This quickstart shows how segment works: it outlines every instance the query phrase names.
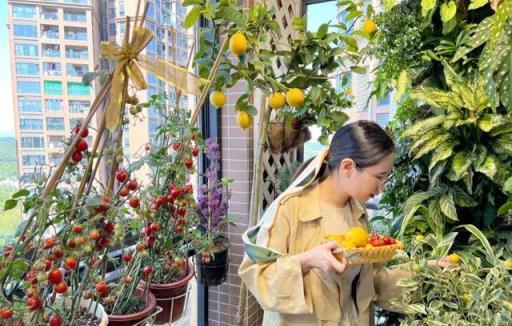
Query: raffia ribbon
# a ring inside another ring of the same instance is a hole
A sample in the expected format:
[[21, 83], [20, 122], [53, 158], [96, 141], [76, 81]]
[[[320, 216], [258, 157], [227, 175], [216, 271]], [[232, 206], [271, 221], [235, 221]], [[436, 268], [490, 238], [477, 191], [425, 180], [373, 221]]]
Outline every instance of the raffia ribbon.
[[162, 60], [149, 57], [141, 53], [151, 40], [154, 35], [152, 31], [143, 27], [135, 27], [133, 34], [132, 42], [122, 46], [109, 42], [103, 42], [101, 45], [101, 53], [105, 58], [118, 61], [115, 69], [114, 69], [112, 81], [111, 99], [105, 111], [106, 117], [106, 126], [110, 131], [114, 130], [120, 125], [125, 83], [127, 78], [131, 81], [134, 87], [141, 90], [147, 89], [147, 84], [142, 69], [154, 75], [165, 82], [173, 85], [185, 93], [193, 95], [199, 95], [201, 91], [200, 87], [208, 81], [200, 78], [186, 70], [186, 69]]

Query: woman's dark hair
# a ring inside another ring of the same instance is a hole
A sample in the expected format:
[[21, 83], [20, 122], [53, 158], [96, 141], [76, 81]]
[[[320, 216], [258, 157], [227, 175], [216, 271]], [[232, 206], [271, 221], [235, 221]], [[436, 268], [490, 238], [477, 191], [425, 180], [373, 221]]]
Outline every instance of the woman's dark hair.
[[[358, 169], [362, 169], [377, 164], [384, 158], [391, 153], [395, 151], [395, 146], [391, 136], [376, 123], [372, 121], [364, 120], [359, 120], [354, 122], [347, 124], [337, 130], [332, 139], [329, 148], [329, 153], [327, 165], [331, 171], [337, 170], [342, 160], [348, 158], [354, 161]], [[294, 174], [293, 179], [294, 181], [313, 159], [312, 157], [302, 164]], [[321, 171], [320, 175], [324, 174]]]
[[394, 143], [391, 137], [375, 122], [366, 120], [359, 120], [344, 126], [337, 130], [331, 141], [329, 149], [328, 165], [331, 170], [337, 169], [343, 159], [351, 159], [356, 163], [356, 167], [360, 169], [377, 164], [384, 158], [391, 153], [395, 151]]

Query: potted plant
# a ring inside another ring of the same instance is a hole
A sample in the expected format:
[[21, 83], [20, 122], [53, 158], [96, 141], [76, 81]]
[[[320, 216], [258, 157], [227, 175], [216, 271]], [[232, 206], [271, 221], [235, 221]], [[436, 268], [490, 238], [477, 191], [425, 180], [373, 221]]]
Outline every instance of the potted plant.
[[198, 281], [208, 286], [221, 284], [225, 281], [229, 265], [229, 261], [228, 257], [229, 251], [229, 240], [220, 234], [224, 226], [229, 223], [228, 210], [228, 202], [231, 195], [227, 185], [233, 180], [223, 179], [219, 180], [220, 164], [221, 155], [219, 146], [212, 138], [205, 141], [206, 149], [206, 156], [210, 162], [206, 172], [207, 182], [202, 186], [197, 198], [199, 219], [198, 229], [202, 232], [202, 236], [194, 242], [195, 247], [198, 252], [195, 258]]
[[197, 233], [193, 229], [196, 217], [195, 209], [196, 205], [193, 193], [193, 187], [190, 179], [195, 170], [195, 158], [200, 154], [202, 141], [197, 129], [189, 123], [190, 113], [178, 104], [176, 108], [167, 107], [167, 95], [153, 95], [147, 105], [139, 105], [156, 108], [166, 122], [157, 127], [157, 133], [154, 143], [149, 146], [146, 156], [142, 158], [140, 164], [146, 164], [149, 168], [150, 181], [141, 194], [140, 204], [135, 208], [140, 224], [140, 231], [145, 247], [145, 255], [142, 260], [145, 265], [152, 267], [153, 271], [150, 284], [145, 279], [140, 283], [144, 287], [148, 287], [155, 296], [158, 305], [163, 309], [156, 317], [156, 323], [161, 324], [175, 321], [181, 317], [188, 292], [188, 283], [194, 275], [193, 265], [188, 262], [190, 242], [197, 237]]

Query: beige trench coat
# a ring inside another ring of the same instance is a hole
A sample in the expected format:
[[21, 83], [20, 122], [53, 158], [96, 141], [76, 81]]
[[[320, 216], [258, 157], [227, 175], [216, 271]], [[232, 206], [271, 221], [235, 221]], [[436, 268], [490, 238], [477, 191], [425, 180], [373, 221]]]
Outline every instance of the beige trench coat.
[[[245, 256], [239, 268], [239, 275], [265, 311], [264, 326], [297, 325], [338, 325], [341, 317], [340, 291], [335, 282], [320, 275], [320, 271], [313, 269], [303, 276], [299, 260], [299, 254], [318, 246], [322, 240], [320, 225], [321, 216], [319, 187], [314, 186], [281, 202], [275, 223], [270, 232], [269, 247], [284, 255], [275, 262], [257, 264]], [[392, 307], [389, 300], [400, 296], [400, 288], [395, 285], [400, 278], [410, 277], [410, 273], [400, 269], [389, 269], [374, 265], [368, 264], [362, 266], [356, 292], [356, 301], [359, 311], [358, 326], [373, 325], [373, 303], [389, 310], [400, 311], [399, 307]], [[351, 198], [350, 202], [352, 214], [359, 218], [363, 225], [368, 226], [366, 211], [359, 203]], [[303, 322], [314, 318], [318, 321], [312, 324]]]

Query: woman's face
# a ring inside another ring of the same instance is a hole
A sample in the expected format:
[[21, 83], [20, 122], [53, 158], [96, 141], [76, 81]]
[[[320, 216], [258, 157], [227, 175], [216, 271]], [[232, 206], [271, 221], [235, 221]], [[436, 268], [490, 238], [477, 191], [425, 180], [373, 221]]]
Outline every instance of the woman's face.
[[357, 169], [354, 162], [350, 159], [343, 160], [340, 165], [340, 173], [343, 177], [343, 186], [351, 197], [359, 201], [366, 201], [376, 196], [383, 190], [389, 174], [393, 166], [396, 153], [392, 152], [385, 157], [377, 164], [361, 169]]

